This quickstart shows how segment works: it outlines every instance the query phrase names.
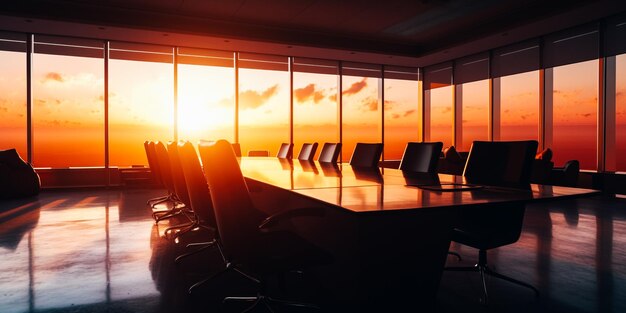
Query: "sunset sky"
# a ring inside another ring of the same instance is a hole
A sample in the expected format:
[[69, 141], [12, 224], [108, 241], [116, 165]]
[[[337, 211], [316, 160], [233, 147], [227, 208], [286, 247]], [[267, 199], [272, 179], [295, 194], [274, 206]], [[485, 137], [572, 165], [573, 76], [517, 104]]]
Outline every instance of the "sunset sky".
[[[104, 67], [101, 59], [40, 54], [35, 54], [33, 72], [33, 113], [34, 165], [40, 167], [104, 166]], [[144, 140], [173, 140], [174, 113], [173, 66], [169, 63], [142, 62], [112, 59], [109, 66], [109, 118], [110, 162], [111, 166], [127, 166], [146, 163], [142, 144]], [[385, 108], [385, 153], [387, 159], [400, 159], [406, 142], [418, 140], [419, 110], [418, 106], [419, 82], [389, 79], [385, 81], [385, 105], [379, 101], [379, 77], [342, 76], [344, 161], [348, 161], [356, 142], [380, 142], [382, 129], [381, 114]], [[594, 169], [596, 163], [597, 75], [584, 74], [597, 72], [598, 60], [554, 68], [554, 139], [552, 147], [556, 166], [574, 158], [581, 160], [583, 168]], [[234, 72], [232, 68], [180, 64], [178, 71], [178, 137], [193, 141], [223, 138], [234, 141], [235, 101]], [[289, 72], [241, 68], [239, 75], [239, 139], [244, 155], [249, 150], [267, 150], [274, 156], [280, 143], [289, 141]], [[302, 143], [316, 141], [320, 143], [338, 141], [338, 81], [335, 75], [295, 72], [294, 76], [294, 155], [298, 153]], [[539, 120], [539, 74], [535, 71], [501, 77], [501, 140], [536, 139]], [[26, 138], [24, 53], [1, 52], [3, 71], [0, 75], [1, 148], [15, 147], [26, 157]], [[463, 84], [463, 135], [459, 142], [459, 150], [469, 150], [472, 140], [487, 140], [488, 106], [488, 80]], [[445, 146], [452, 145], [453, 113], [452, 86], [431, 89], [431, 141], [443, 141]], [[626, 123], [625, 79], [626, 63], [623, 56], [618, 56], [617, 123], [618, 169], [626, 170], [624, 159], [626, 142]]]

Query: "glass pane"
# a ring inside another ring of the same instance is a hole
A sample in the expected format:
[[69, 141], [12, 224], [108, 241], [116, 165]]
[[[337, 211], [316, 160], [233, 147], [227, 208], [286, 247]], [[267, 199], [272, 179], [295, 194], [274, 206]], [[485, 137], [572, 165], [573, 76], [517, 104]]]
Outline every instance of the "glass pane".
[[626, 54], [616, 56], [616, 120], [615, 149], [616, 154], [615, 158], [616, 162], [616, 170], [622, 172], [626, 171]]
[[501, 101], [500, 116], [500, 140], [538, 140], [539, 117], [539, 71], [529, 72], [506, 76], [500, 78], [500, 97]]
[[325, 142], [338, 142], [338, 132], [337, 86], [338, 80], [336, 75], [305, 73], [297, 72], [293, 74], [294, 116], [294, 156], [298, 155], [303, 143], [308, 143], [317, 142], [319, 145], [317, 152], [316, 158]]
[[477, 140], [485, 141], [488, 140], [489, 106], [489, 80], [484, 80], [462, 84], [462, 137], [457, 143], [459, 151], [469, 151], [473, 142]]
[[99, 166], [104, 166], [104, 59], [82, 57], [40, 54], [33, 54], [33, 162], [36, 167]]
[[418, 109], [419, 82], [411, 80], [385, 79], [385, 110], [384, 114], [385, 118], [384, 145], [384, 158], [387, 160], [400, 160], [407, 142], [419, 140], [418, 136], [420, 124]]
[[378, 78], [349, 76], [342, 76], [342, 83], [343, 88], [342, 93], [343, 100], [342, 101], [343, 108], [342, 115], [343, 120], [342, 151], [342, 162], [349, 162], [357, 142], [367, 142], [372, 143], [381, 142], [381, 122], [382, 114], [378, 99], [379, 95]]
[[25, 53], [20, 52], [0, 51], [0, 67], [3, 69], [0, 73], [0, 121], [0, 149], [6, 149], [15, 148], [24, 160], [27, 158], [27, 131], [26, 108], [26, 57]]
[[289, 142], [290, 138], [290, 91], [290, 80], [288, 72], [256, 69], [239, 69], [239, 141], [241, 145], [242, 154], [246, 155], [249, 150], [267, 150], [272, 155], [276, 155], [281, 144]]
[[443, 142], [443, 146], [446, 147], [453, 145], [452, 141], [454, 116], [453, 111], [453, 86], [447, 86], [430, 90], [430, 137], [429, 141], [439, 141]]
[[583, 62], [554, 68], [553, 113], [553, 142], [552, 149], [554, 153], [554, 161], [556, 167], [562, 165], [569, 160], [579, 160], [581, 169], [596, 170], [597, 124], [598, 65], [597, 60]]
[[178, 139], [188, 140], [195, 145], [200, 139], [211, 140], [225, 139], [234, 142], [234, 123], [235, 119], [234, 92], [234, 68], [179, 64], [178, 75]]
[[109, 135], [110, 165], [124, 167], [135, 165], [148, 165], [143, 144], [145, 140], [162, 141], [166, 142], [173, 139], [173, 64], [163, 63], [135, 61], [112, 59], [109, 65]]

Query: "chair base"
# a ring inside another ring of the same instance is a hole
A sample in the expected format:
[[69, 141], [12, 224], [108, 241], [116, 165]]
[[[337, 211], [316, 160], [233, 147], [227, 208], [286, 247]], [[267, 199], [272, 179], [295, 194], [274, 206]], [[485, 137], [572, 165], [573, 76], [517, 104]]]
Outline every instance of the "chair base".
[[539, 297], [539, 291], [533, 286], [529, 284], [499, 273], [493, 270], [487, 266], [486, 255], [486, 250], [479, 250], [479, 261], [476, 265], [469, 267], [446, 267], [445, 270], [452, 271], [466, 271], [479, 272], [481, 276], [482, 285], [483, 289], [483, 297], [481, 301], [484, 305], [488, 305], [488, 294], [485, 277], [487, 275], [507, 281], [530, 289], [534, 291], [535, 296]]
[[292, 301], [279, 299], [275, 299], [271, 297], [260, 294], [256, 296], [252, 297], [226, 297], [223, 301], [223, 303], [230, 302], [237, 302], [241, 301], [248, 302], [252, 302], [252, 304], [246, 308], [243, 312], [252, 312], [257, 309], [262, 307], [271, 312], [275, 311], [271, 308], [274, 306], [288, 306], [293, 307], [308, 308], [312, 309], [321, 310], [321, 308], [317, 306], [312, 304]]

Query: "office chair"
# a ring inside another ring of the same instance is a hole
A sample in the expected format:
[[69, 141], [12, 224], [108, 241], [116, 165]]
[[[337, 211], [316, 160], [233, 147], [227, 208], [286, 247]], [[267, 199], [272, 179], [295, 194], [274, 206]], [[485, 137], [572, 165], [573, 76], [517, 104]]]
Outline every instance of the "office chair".
[[191, 208], [195, 216], [194, 224], [189, 227], [193, 229], [198, 227], [209, 231], [211, 240], [207, 241], [188, 244], [186, 248], [195, 247], [200, 247], [196, 250], [179, 256], [175, 259], [177, 263], [187, 257], [212, 247], [217, 247], [222, 255], [222, 259], [226, 262], [220, 247], [219, 239], [209, 188], [203, 173], [197, 153], [193, 146], [190, 142], [179, 142], [178, 147], [182, 170], [187, 187], [189, 202]]
[[323, 163], [337, 163], [338, 158], [341, 151], [341, 143], [324, 143], [322, 149], [318, 158], [318, 162]]
[[[156, 155], [155, 146], [154, 141], [145, 141], [144, 146], [151, 173], [154, 181], [157, 186], [164, 186], [160, 169]], [[171, 195], [167, 195], [153, 198], [147, 200], [147, 204], [153, 209], [157, 204], [164, 203], [170, 201], [169, 196]]]
[[282, 143], [277, 154], [277, 158], [286, 159], [292, 159], [293, 157], [293, 144], [286, 143]]
[[[478, 271], [481, 276], [483, 291], [483, 303], [488, 304], [488, 293], [484, 276], [488, 275], [532, 289], [539, 296], [538, 290], [531, 285], [496, 272], [488, 267], [487, 256], [487, 250], [496, 248], [517, 242], [520, 236], [523, 223], [525, 203], [513, 203], [504, 207], [500, 205], [494, 205], [479, 209], [469, 209], [462, 214], [461, 224], [453, 230], [452, 240], [479, 250], [479, 256], [478, 263], [472, 267], [447, 267], [446, 270], [457, 271]], [[478, 141], [473, 142], [464, 172], [467, 183], [509, 188], [526, 189], [531, 193], [529, 184], [532, 162], [538, 146], [537, 141], [488, 142]]]
[[313, 161], [318, 145], [317, 141], [313, 143], [304, 143], [300, 151], [298, 156], [298, 160], [305, 161]]
[[172, 207], [170, 209], [154, 211], [152, 215], [157, 223], [161, 220], [175, 216], [183, 213], [184, 205], [176, 194], [173, 176], [172, 175], [171, 165], [168, 153], [165, 146], [162, 142], [158, 141], [154, 144], [156, 158], [162, 180], [168, 192], [168, 201], [172, 203]]
[[[183, 207], [180, 208], [180, 212], [185, 214], [189, 220], [188, 222], [168, 227], [163, 233], [167, 236], [176, 230], [176, 237], [195, 228], [196, 222], [193, 217], [195, 217], [191, 208], [185, 176], [183, 170], [181, 160], [179, 156], [178, 143], [174, 141], [170, 141], [167, 146], [167, 152], [170, 163], [170, 169], [175, 192], [176, 197], [182, 203]], [[188, 213], [192, 216], [190, 217], [187, 213]]]
[[400, 164], [399, 169], [405, 171], [424, 173], [437, 173], [437, 166], [443, 145], [443, 142], [408, 142], [405, 148]]
[[285, 219], [297, 216], [320, 216], [324, 213], [321, 208], [306, 208], [283, 211], [269, 217], [255, 208], [243, 176], [230, 144], [226, 141], [220, 140], [214, 144], [201, 146], [200, 151], [205, 173], [209, 187], [219, 235], [225, 255], [229, 261], [225, 269], [216, 275], [234, 270], [250, 280], [259, 283], [260, 287], [256, 297], [228, 297], [223, 301], [254, 301], [247, 311], [262, 305], [268, 308], [273, 304], [304, 306], [313, 306], [308, 304], [277, 300], [266, 295], [266, 280], [273, 275], [280, 275], [289, 271], [302, 269], [307, 267], [329, 263], [331, 259], [329, 254], [295, 234], [286, 230], [274, 231], [270, 228]]
[[382, 153], [383, 147], [383, 143], [357, 143], [353, 152], [352, 156], [350, 160], [350, 165], [357, 167], [378, 167], [378, 163], [380, 159]]

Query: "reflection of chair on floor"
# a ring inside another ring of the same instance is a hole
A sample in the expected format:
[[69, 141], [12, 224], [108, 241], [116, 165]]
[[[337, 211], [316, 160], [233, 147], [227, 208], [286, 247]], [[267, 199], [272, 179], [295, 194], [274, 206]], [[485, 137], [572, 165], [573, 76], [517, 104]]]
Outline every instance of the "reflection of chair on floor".
[[[472, 267], [449, 267], [445, 270], [460, 271], [476, 271], [480, 273], [483, 287], [483, 303], [487, 304], [488, 296], [485, 275], [493, 276], [531, 289], [538, 295], [538, 290], [531, 285], [493, 271], [487, 264], [487, 250], [497, 248], [517, 242], [521, 233], [525, 209], [525, 203], [514, 203], [507, 205], [494, 205], [479, 209], [464, 211], [460, 226], [453, 230], [453, 241], [478, 249], [479, 253], [478, 263]], [[464, 173], [465, 178], [469, 183], [482, 185], [524, 189], [530, 190], [529, 183], [532, 163], [537, 147], [537, 141], [489, 142], [474, 141], [472, 146]]]
[[36, 199], [20, 199], [4, 200], [0, 202], [0, 247], [6, 248], [14, 251], [18, 246], [25, 234], [34, 229], [38, 222], [40, 215], [40, 202]]
[[272, 231], [272, 227], [284, 219], [302, 215], [318, 215], [324, 212], [320, 209], [309, 208], [284, 211], [268, 217], [268, 216], [255, 208], [249, 193], [238, 163], [228, 142], [221, 140], [213, 145], [200, 147], [200, 152], [204, 167], [205, 174], [211, 190], [211, 197], [221, 240], [225, 253], [230, 261], [222, 272], [233, 270], [247, 278], [260, 284], [259, 294], [255, 297], [228, 297], [225, 301], [235, 300], [254, 301], [249, 310], [261, 305], [271, 309], [270, 304], [309, 306], [307, 304], [276, 300], [265, 295], [267, 279], [271, 276], [330, 262], [330, 255], [292, 232], [286, 231]]

